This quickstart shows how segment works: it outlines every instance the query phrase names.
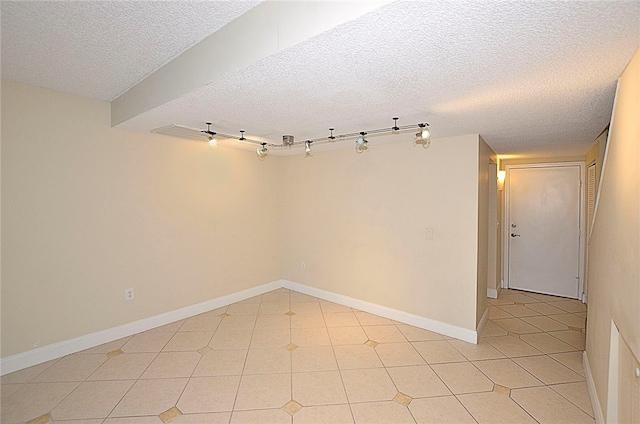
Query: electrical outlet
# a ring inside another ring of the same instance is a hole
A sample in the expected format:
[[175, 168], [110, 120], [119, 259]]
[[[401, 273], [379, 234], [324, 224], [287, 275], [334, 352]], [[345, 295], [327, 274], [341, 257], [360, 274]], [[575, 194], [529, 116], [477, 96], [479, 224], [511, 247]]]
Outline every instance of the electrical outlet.
[[132, 288], [128, 288], [130, 289], [125, 289], [125, 300], [129, 301], [134, 299], [135, 298], [134, 289]]
[[306, 263], [304, 262], [301, 263], [301, 268], [302, 270], [306, 270]]

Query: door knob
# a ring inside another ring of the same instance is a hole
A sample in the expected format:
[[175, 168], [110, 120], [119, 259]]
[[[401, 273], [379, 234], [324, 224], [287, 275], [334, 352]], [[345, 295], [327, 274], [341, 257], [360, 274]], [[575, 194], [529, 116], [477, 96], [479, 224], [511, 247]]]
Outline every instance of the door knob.
[[522, 235], [511, 233], [510, 235], [512, 238], [519, 237]]

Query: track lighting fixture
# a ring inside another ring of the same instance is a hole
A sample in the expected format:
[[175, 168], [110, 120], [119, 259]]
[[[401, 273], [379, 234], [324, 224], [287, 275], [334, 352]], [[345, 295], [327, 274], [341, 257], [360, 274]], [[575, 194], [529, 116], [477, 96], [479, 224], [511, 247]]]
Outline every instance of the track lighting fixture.
[[359, 132], [360, 136], [356, 139], [356, 152], [358, 153], [362, 153], [368, 150], [368, 140], [365, 139], [366, 132]]
[[151, 132], [199, 140], [206, 139], [213, 148], [218, 144], [216, 136], [226, 139], [233, 139], [243, 142], [258, 145], [256, 152], [259, 159], [264, 159], [267, 155], [270, 147], [275, 150], [304, 145], [306, 157], [311, 156], [311, 147], [313, 143], [321, 144], [355, 139], [356, 153], [362, 153], [368, 150], [369, 141], [366, 137], [371, 136], [393, 134], [401, 134], [416, 128], [420, 130], [415, 134], [414, 144], [419, 144], [426, 148], [430, 146], [431, 131], [428, 123], [422, 123], [399, 126], [397, 122], [399, 118], [393, 117], [393, 126], [379, 129], [334, 135], [335, 128], [329, 128], [330, 135], [314, 139], [308, 139], [303, 142], [294, 142], [294, 135], [283, 135], [281, 144], [276, 144], [254, 139], [246, 138], [244, 129], [239, 130], [241, 136], [218, 133], [211, 130], [211, 122], [206, 122], [207, 130], [199, 130], [175, 124], [153, 130]]
[[207, 128], [207, 130], [202, 130], [202, 132], [206, 134], [208, 138], [208, 144], [213, 148], [217, 146], [217, 139], [215, 138], [216, 132], [214, 132], [210, 130], [211, 122], [206, 122]]
[[305, 143], [305, 156], [307, 157], [311, 156], [311, 147], [312, 141], [310, 140], [306, 140]]
[[267, 155], [268, 154], [267, 143], [263, 142], [262, 142], [260, 146], [260, 147], [257, 148], [257, 155], [259, 159], [263, 160]]
[[395, 120], [394, 121], [394, 127], [393, 125], [392, 130], [393, 132], [397, 132], [401, 129], [397, 126], [397, 120], [400, 118], [396, 117], [395, 117], [391, 119]]
[[425, 123], [421, 123], [417, 125], [421, 130], [415, 134], [414, 142], [417, 146], [418, 144], [423, 146], [424, 149], [429, 148], [430, 144], [431, 132], [427, 125], [430, 125]]
[[294, 136], [292, 135], [283, 135], [282, 140], [283, 138], [283, 146], [290, 147], [294, 145]]

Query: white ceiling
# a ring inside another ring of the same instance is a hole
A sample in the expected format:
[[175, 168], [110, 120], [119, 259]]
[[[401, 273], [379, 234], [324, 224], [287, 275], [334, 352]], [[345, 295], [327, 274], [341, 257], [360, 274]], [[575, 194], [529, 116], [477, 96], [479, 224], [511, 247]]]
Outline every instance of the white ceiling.
[[[204, 129], [204, 121], [213, 121], [213, 130], [235, 134], [241, 127], [251, 136], [279, 143], [283, 134], [294, 134], [297, 141], [324, 136], [332, 126], [340, 133], [392, 126], [392, 116], [400, 116], [399, 124], [430, 122], [434, 138], [478, 132], [499, 155], [560, 156], [583, 155], [610, 120], [616, 80], [640, 44], [640, 3], [616, 1], [588, 2], [479, 2], [393, 2], [224, 75], [213, 77], [200, 87], [137, 115], [116, 127], [142, 132], [175, 123]], [[2, 77], [98, 99], [111, 100], [202, 39], [237, 18], [239, 23], [257, 2], [2, 2]], [[259, 12], [264, 2], [251, 12]]]
[[1, 1], [2, 78], [101, 100], [111, 101], [155, 70], [204, 38], [218, 30], [259, 3], [260, 1], [66, 1]]

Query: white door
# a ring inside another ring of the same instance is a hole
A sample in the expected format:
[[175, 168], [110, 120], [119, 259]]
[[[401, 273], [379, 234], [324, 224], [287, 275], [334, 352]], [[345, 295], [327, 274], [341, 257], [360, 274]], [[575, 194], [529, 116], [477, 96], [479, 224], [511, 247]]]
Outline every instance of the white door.
[[508, 248], [508, 284], [510, 288], [574, 298], [579, 298], [580, 271], [580, 230], [581, 168], [577, 165], [565, 166], [525, 167], [509, 167], [508, 193], [509, 197]]

